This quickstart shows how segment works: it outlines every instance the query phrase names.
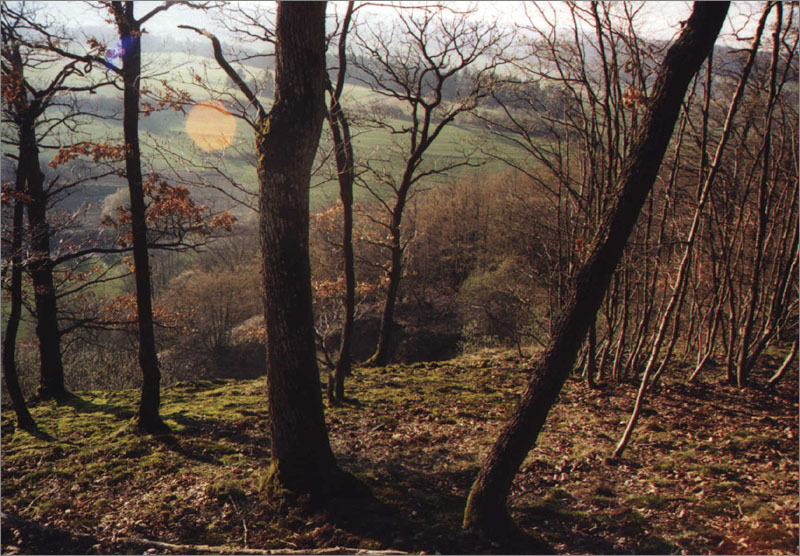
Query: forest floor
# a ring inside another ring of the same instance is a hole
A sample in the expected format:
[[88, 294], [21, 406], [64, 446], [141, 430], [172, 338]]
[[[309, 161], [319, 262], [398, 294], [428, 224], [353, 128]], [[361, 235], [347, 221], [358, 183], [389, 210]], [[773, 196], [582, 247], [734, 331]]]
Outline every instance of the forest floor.
[[[244, 548], [290, 552], [340, 547], [424, 553], [749, 553], [798, 553], [798, 373], [785, 377], [775, 392], [757, 388], [741, 390], [720, 384], [710, 371], [694, 385], [668, 378], [653, 393], [626, 453], [617, 463], [608, 460], [634, 402], [636, 384], [614, 384], [592, 391], [578, 380], [568, 381], [536, 446], [517, 475], [509, 501], [513, 516], [531, 537], [495, 545], [460, 531], [466, 496], [480, 464], [527, 380], [523, 362], [506, 352], [490, 351], [445, 362], [357, 370], [347, 385], [350, 403], [326, 411], [332, 446], [341, 465], [369, 486], [375, 498], [323, 505], [304, 499], [269, 498], [263, 485], [270, 453], [264, 380], [185, 382], [164, 389], [162, 413], [174, 433], [160, 437], [135, 435], [131, 428], [138, 392], [81, 392], [67, 404], [41, 403], [31, 409], [40, 429], [35, 435], [14, 428], [11, 407], [2, 410], [2, 553], [102, 553], [235, 552]], [[753, 378], [762, 385], [769, 369], [763, 367]]]

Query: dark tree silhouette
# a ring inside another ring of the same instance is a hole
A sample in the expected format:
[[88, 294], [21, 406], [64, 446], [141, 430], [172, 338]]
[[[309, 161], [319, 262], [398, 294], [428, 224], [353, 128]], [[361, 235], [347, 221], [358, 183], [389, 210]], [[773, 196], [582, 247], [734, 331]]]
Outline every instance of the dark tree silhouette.
[[328, 398], [331, 403], [343, 403], [345, 377], [350, 374], [352, 363], [351, 348], [355, 316], [355, 292], [356, 288], [353, 240], [353, 186], [355, 179], [354, 157], [349, 122], [340, 102], [344, 88], [347, 66], [346, 41], [352, 19], [355, 3], [351, 0], [348, 4], [339, 36], [338, 50], [339, 66], [335, 85], [329, 84], [328, 90], [330, 98], [327, 117], [333, 138], [341, 201], [343, 208], [343, 237], [342, 241], [345, 281], [344, 308], [345, 313], [338, 359], [328, 382]]
[[[11, 273], [9, 289], [10, 293], [10, 307], [2, 347], [2, 360], [3, 376], [9, 397], [11, 398], [19, 426], [24, 429], [35, 429], [35, 423], [27, 407], [19, 382], [16, 361], [16, 340], [21, 318], [22, 304], [22, 254], [24, 207], [22, 199], [13, 199], [13, 219], [10, 244], [3, 247], [10, 252], [10, 261]], [[18, 195], [24, 192], [25, 176], [25, 169], [21, 166], [17, 167], [14, 193]]]
[[138, 358], [142, 373], [142, 387], [136, 427], [145, 432], [158, 432], [168, 428], [160, 416], [160, 372], [157, 359], [155, 342], [145, 205], [138, 126], [141, 76], [141, 25], [155, 15], [169, 7], [166, 3], [154, 8], [138, 20], [134, 17], [134, 2], [114, 2], [110, 6], [123, 48], [121, 73], [124, 85], [123, 108], [123, 130], [125, 142], [125, 167], [129, 190], [133, 251], [135, 270], [139, 348]]
[[564, 308], [545, 351], [530, 371], [532, 376], [512, 417], [491, 449], [471, 490], [465, 511], [464, 527], [491, 536], [505, 535], [516, 529], [506, 509], [506, 500], [516, 473], [530, 449], [534, 445], [550, 411], [575, 361], [577, 353], [596, 314], [643, 205], [651, 190], [668, 145], [689, 83], [711, 50], [727, 13], [729, 3], [696, 3], [678, 38], [668, 51], [661, 67], [641, 130], [624, 164], [618, 183], [618, 195], [603, 219], [587, 259], [577, 274]]
[[[65, 386], [60, 344], [60, 334], [57, 318], [57, 302], [53, 276], [53, 264], [50, 254], [50, 242], [51, 232], [47, 217], [47, 196], [45, 192], [45, 177], [40, 166], [39, 145], [36, 133], [36, 122], [51, 101], [53, 96], [63, 81], [71, 72], [71, 66], [67, 65], [45, 89], [31, 91], [25, 79], [25, 65], [20, 47], [20, 39], [13, 27], [3, 20], [3, 60], [4, 96], [7, 100], [7, 112], [16, 127], [18, 152], [17, 194], [25, 196], [30, 232], [30, 256], [26, 264], [32, 278], [36, 310], [36, 332], [39, 344], [41, 382], [39, 392], [40, 397], [62, 399], [68, 396]], [[6, 341], [10, 343], [15, 336], [20, 313], [16, 306], [17, 294], [14, 290], [21, 287], [21, 282], [12, 285], [12, 309], [9, 322], [11, 326], [6, 335]], [[4, 365], [7, 376], [14, 373], [13, 355], [4, 349]], [[12, 251], [12, 258], [17, 259], [12, 269], [12, 283], [22, 265], [21, 254]], [[17, 228], [17, 209], [15, 209], [14, 234], [20, 234], [22, 230]], [[15, 237], [13, 241], [20, 240], [17, 249], [21, 248], [21, 237]], [[22, 199], [18, 197], [15, 202], [18, 206]], [[18, 19], [22, 19], [24, 15], [20, 13]]]

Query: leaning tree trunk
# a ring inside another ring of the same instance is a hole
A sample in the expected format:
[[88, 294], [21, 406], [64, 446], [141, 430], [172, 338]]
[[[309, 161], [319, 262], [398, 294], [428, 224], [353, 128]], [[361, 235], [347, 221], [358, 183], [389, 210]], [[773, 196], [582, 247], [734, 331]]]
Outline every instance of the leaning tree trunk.
[[309, 192], [311, 169], [318, 145], [324, 116], [325, 64], [325, 2], [280, 2], [277, 11], [276, 36], [275, 100], [271, 111], [263, 121], [257, 134], [260, 228], [265, 300], [268, 393], [270, 408], [273, 461], [269, 480], [295, 491], [318, 492], [326, 486], [336, 465], [329, 442], [324, 418], [319, 371], [316, 358], [309, 256]]
[[571, 369], [580, 346], [596, 314], [643, 205], [652, 187], [671, 137], [688, 84], [712, 48], [728, 10], [728, 3], [709, 3], [695, 2], [692, 13], [676, 42], [669, 49], [660, 70], [640, 133], [620, 174], [618, 185], [619, 194], [606, 217], [588, 259], [577, 274], [567, 303], [557, 323], [549, 345], [531, 370], [532, 377], [511, 419], [492, 448], [470, 492], [464, 516], [464, 527], [492, 536], [503, 535], [515, 528], [506, 508], [506, 501], [516, 472], [536, 440], [555, 401]]
[[[36, 425], [27, 407], [19, 383], [15, 355], [16, 341], [22, 310], [22, 256], [21, 252], [23, 235], [24, 205], [20, 197], [14, 199], [14, 206], [11, 243], [8, 248], [11, 254], [10, 306], [2, 348], [2, 358], [3, 376], [7, 390], [17, 416], [18, 426], [24, 429], [34, 429]], [[19, 194], [23, 192], [25, 180], [25, 170], [20, 159], [17, 171], [15, 192]]]
[[138, 357], [142, 375], [142, 387], [136, 427], [143, 432], [159, 432], [168, 428], [160, 416], [160, 373], [156, 352], [152, 306], [151, 278], [148, 255], [147, 231], [138, 127], [141, 72], [141, 31], [133, 13], [133, 2], [127, 2], [122, 6], [116, 3], [115, 14], [120, 38], [126, 40], [122, 69], [124, 85], [123, 108], [123, 129], [126, 148], [125, 156], [126, 174], [129, 188], [138, 321], [139, 350]]

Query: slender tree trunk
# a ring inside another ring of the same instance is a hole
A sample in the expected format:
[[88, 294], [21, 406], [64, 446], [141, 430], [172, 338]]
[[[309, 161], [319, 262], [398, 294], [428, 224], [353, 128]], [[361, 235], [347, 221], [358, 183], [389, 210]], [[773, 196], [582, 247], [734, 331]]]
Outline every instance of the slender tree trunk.
[[598, 386], [595, 380], [595, 375], [597, 368], [595, 359], [596, 355], [596, 323], [592, 323], [589, 329], [588, 338], [587, 352], [584, 370], [586, 383], [589, 388], [596, 389]]
[[355, 293], [356, 285], [354, 263], [353, 234], [353, 186], [355, 178], [353, 146], [348, 122], [340, 103], [340, 98], [343, 91], [347, 65], [346, 42], [355, 3], [351, 0], [348, 5], [342, 25], [338, 47], [339, 53], [339, 73], [336, 85], [331, 92], [331, 107], [328, 116], [334, 142], [341, 202], [343, 206], [343, 245], [345, 284], [344, 307], [345, 315], [338, 358], [333, 373], [332, 384], [329, 383], [328, 393], [329, 401], [333, 403], [344, 403], [344, 379], [350, 374], [352, 363], [351, 349], [355, 315]]
[[767, 385], [774, 386], [782, 378], [790, 367], [792, 363], [796, 358], [798, 353], [798, 339], [797, 335], [794, 339], [791, 350], [787, 355], [782, 364], [768, 381]]
[[[22, 248], [24, 216], [24, 205], [21, 199], [17, 198], [14, 202], [13, 222], [11, 243], [8, 248], [11, 254], [10, 307], [3, 340], [2, 361], [5, 384], [16, 414], [19, 427], [25, 429], [35, 429], [36, 425], [27, 407], [19, 382], [15, 355], [16, 341], [22, 310]], [[24, 166], [20, 161], [16, 174], [16, 192], [20, 194], [24, 192], [25, 172]]]
[[38, 396], [43, 399], [63, 399], [68, 397], [64, 381], [64, 372], [60, 346], [61, 332], [58, 325], [57, 312], [57, 300], [53, 276], [53, 265], [50, 255], [50, 228], [47, 218], [47, 198], [44, 188], [45, 177], [40, 168], [39, 155], [35, 133], [35, 110], [31, 108], [24, 111], [20, 123], [20, 162], [26, 170], [26, 193], [30, 197], [27, 208], [31, 240], [31, 256], [27, 266], [33, 281], [36, 315], [36, 332], [39, 343], [41, 383]]
[[[36, 332], [39, 342], [40, 364], [40, 380], [39, 397], [44, 398], [66, 399], [69, 395], [64, 386], [64, 372], [60, 346], [61, 332], [58, 325], [57, 301], [53, 277], [53, 265], [50, 255], [50, 230], [47, 218], [47, 197], [44, 188], [45, 177], [41, 170], [36, 132], [36, 121], [43, 111], [41, 98], [29, 99], [27, 91], [22, 91], [12, 99], [17, 127], [19, 152], [17, 174], [17, 192], [22, 193], [23, 184], [27, 198], [27, 208], [30, 231], [30, 257], [26, 262], [33, 281], [36, 312]], [[12, 70], [22, 79], [25, 68], [18, 43], [13, 43], [6, 54], [12, 66]], [[21, 222], [18, 233], [22, 233]]]
[[[685, 292], [685, 281], [690, 268], [696, 238], [701, 224], [704, 207], [719, 169], [726, 144], [732, 132], [733, 119], [735, 115], [759, 47], [761, 36], [767, 16], [771, 7], [767, 7], [761, 19], [752, 46], [749, 58], [743, 69], [737, 89], [732, 99], [726, 118], [721, 139], [717, 146], [714, 159], [707, 177], [703, 180], [702, 171], [704, 164], [701, 164], [701, 175], [697, 193], [697, 205], [690, 230], [685, 241], [686, 246], [668, 304], [662, 316], [647, 364], [642, 377], [635, 404], [627, 425], [613, 453], [613, 458], [621, 457], [629, 441], [638, 419], [649, 384], [650, 375], [654, 368], [672, 315], [676, 314], [673, 336], [663, 362], [653, 377], [653, 381], [662, 372], [671, 354], [678, 331], [680, 310]], [[706, 107], [711, 96], [711, 57], [709, 57], [708, 78], [706, 97]], [[704, 131], [708, 116], [704, 116]], [[705, 157], [704, 147], [701, 155]], [[705, 130], [703, 142], [705, 145]]]
[[[354, 263], [353, 234], [353, 185], [354, 179], [353, 152], [348, 123], [337, 100], [332, 116], [337, 120], [339, 125], [334, 127], [334, 141], [337, 145], [337, 165], [339, 169], [340, 196], [343, 206], [343, 242], [345, 285], [345, 295], [344, 302], [345, 316], [337, 362], [333, 372], [332, 400], [341, 404], [344, 400], [344, 386], [345, 378], [350, 374], [352, 363], [351, 349], [355, 315], [355, 293], [356, 285]], [[337, 138], [339, 127], [342, 134]]]
[[739, 358], [736, 369], [736, 383], [739, 388], [744, 387], [748, 380], [749, 367], [747, 363], [759, 297], [762, 277], [761, 272], [767, 220], [768, 190], [772, 185], [768, 182], [769, 164], [771, 153], [771, 131], [773, 115], [777, 93], [777, 77], [779, 57], [781, 45], [780, 38], [783, 8], [781, 3], [776, 3], [777, 19], [773, 35], [773, 48], [770, 72], [769, 93], [764, 128], [764, 139], [762, 147], [762, 164], [759, 187], [758, 223], [752, 268], [752, 281], [749, 293], [749, 305], [744, 314], [745, 320], [740, 338]]
[[513, 525], [506, 508], [506, 501], [514, 476], [537, 437], [571, 369], [579, 347], [596, 314], [643, 205], [652, 187], [671, 137], [687, 87], [710, 51], [727, 13], [729, 3], [703, 3], [697, 2], [677, 41], [670, 48], [663, 62], [639, 136], [633, 146], [620, 174], [618, 195], [609, 211], [589, 257], [576, 276], [568, 301], [555, 328], [555, 332], [543, 355], [534, 365], [531, 371], [532, 376], [511, 419], [492, 448], [471, 490], [465, 511], [464, 526], [492, 536], [505, 535]]
[[147, 230], [138, 124], [140, 95], [141, 59], [140, 26], [133, 13], [134, 2], [115, 2], [115, 16], [120, 37], [125, 43], [122, 70], [124, 86], [123, 109], [123, 128], [126, 150], [125, 157], [126, 175], [129, 189], [137, 306], [139, 346], [138, 358], [142, 374], [142, 386], [136, 426], [143, 432], [160, 432], [168, 428], [159, 415], [160, 403], [160, 375], [155, 342], [150, 269], [149, 264]]
[[365, 364], [372, 366], [382, 366], [387, 364], [389, 360], [389, 350], [394, 330], [394, 315], [402, 272], [403, 250], [401, 244], [401, 234], [399, 221], [402, 214], [402, 208], [396, 208], [393, 217], [393, 224], [391, 228], [391, 258], [388, 283], [381, 320], [378, 344], [375, 352]]
[[325, 2], [282, 2], [278, 5], [276, 31], [275, 101], [271, 111], [263, 121], [257, 134], [260, 224], [267, 336], [267, 380], [270, 411], [273, 461], [269, 481], [297, 491], [318, 492], [326, 486], [337, 467], [330, 447], [324, 418], [319, 371], [316, 358], [309, 253], [309, 192], [311, 169], [318, 145], [324, 116], [325, 64]]

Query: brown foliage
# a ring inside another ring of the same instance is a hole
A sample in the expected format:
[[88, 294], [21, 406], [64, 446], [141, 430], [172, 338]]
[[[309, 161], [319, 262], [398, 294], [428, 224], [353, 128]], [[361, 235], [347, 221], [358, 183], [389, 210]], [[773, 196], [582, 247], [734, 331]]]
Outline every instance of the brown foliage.
[[[170, 231], [181, 235], [196, 234], [204, 238], [218, 231], [231, 232], [236, 217], [225, 211], [215, 215], [210, 215], [210, 210], [206, 205], [198, 204], [192, 197], [187, 186], [171, 185], [157, 174], [149, 174], [143, 186], [145, 195], [149, 202], [146, 209], [146, 222], [154, 229]], [[116, 229], [130, 226], [132, 222], [130, 208], [118, 206], [116, 219], [109, 215], [103, 216], [103, 224]], [[117, 240], [122, 248], [132, 245], [132, 228]]]
[[125, 159], [125, 149], [124, 145], [112, 145], [106, 142], [102, 143], [96, 143], [88, 141], [84, 141], [75, 144], [61, 147], [49, 164], [50, 168], [55, 168], [79, 157], [90, 157], [94, 162], [105, 161], [119, 161]]

